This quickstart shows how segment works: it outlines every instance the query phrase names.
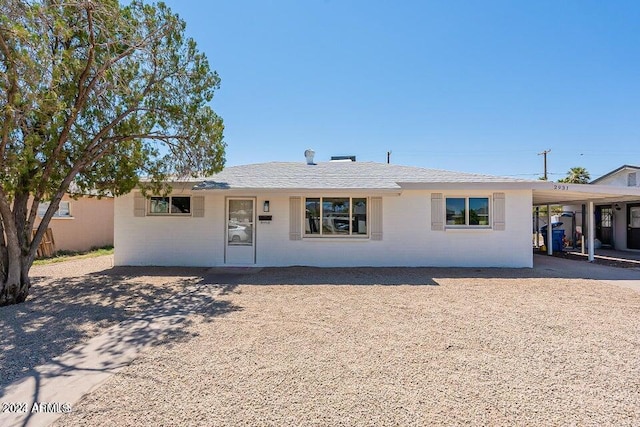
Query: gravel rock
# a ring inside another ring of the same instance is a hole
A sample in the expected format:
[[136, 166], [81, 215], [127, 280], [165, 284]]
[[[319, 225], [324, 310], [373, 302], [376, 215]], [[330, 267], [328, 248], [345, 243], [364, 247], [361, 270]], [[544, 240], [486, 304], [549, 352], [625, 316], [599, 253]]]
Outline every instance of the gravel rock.
[[[223, 285], [219, 300], [201, 307], [185, 327], [184, 340], [169, 340], [147, 352], [73, 406], [72, 413], [60, 417], [55, 426], [258, 425], [488, 425], [640, 425], [640, 292], [586, 280], [551, 277], [535, 270], [483, 269], [334, 269], [290, 268], [265, 269], [254, 275], [204, 275], [200, 285]], [[138, 284], [154, 278], [158, 283], [175, 283], [176, 274], [130, 278]]]
[[106, 330], [111, 326], [140, 314], [182, 291], [194, 281], [193, 273], [200, 274], [204, 269], [177, 270], [167, 276], [161, 268], [112, 268], [114, 258], [109, 255], [32, 267], [31, 271], [32, 285], [28, 299], [24, 304], [0, 307], [0, 391], [2, 397], [2, 387], [24, 376], [34, 367], [45, 363]]

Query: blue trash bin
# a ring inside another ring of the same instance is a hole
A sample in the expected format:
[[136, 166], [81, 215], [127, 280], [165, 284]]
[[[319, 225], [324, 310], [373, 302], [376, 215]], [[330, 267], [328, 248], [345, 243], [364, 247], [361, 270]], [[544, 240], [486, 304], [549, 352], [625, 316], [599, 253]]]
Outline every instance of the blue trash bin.
[[559, 252], [563, 251], [564, 244], [563, 243], [565, 233], [563, 229], [553, 229], [552, 232], [552, 250], [555, 252]]
[[[564, 244], [563, 242], [565, 234], [564, 229], [555, 229], [563, 224], [562, 222], [552, 223], [552, 251], [557, 252], [563, 251]], [[541, 226], [540, 231], [543, 236], [544, 243], [548, 248], [547, 235], [547, 227], [546, 225], [542, 227]]]

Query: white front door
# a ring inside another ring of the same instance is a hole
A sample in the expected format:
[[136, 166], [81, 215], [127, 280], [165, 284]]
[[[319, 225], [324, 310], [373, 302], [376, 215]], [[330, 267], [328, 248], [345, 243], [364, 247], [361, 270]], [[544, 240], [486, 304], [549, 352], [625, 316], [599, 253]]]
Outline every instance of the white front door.
[[255, 198], [227, 198], [226, 209], [226, 227], [225, 250], [225, 263], [231, 265], [250, 265], [255, 264]]

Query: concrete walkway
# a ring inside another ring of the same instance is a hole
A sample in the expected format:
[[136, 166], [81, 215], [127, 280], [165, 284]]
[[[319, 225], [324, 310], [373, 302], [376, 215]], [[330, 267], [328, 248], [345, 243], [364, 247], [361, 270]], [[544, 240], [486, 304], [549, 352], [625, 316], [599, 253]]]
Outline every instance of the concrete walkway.
[[550, 272], [564, 278], [575, 278], [592, 279], [601, 282], [629, 288], [640, 292], [640, 268], [622, 268], [599, 265], [583, 261], [567, 259], [539, 254], [534, 254], [534, 269], [540, 269], [546, 273]]
[[[595, 259], [598, 259], [614, 261], [619, 261], [631, 264], [635, 264], [640, 268], [640, 251], [623, 251], [603, 248], [595, 249]], [[582, 254], [581, 250], [577, 249], [565, 248], [564, 250], [565, 252], [581, 256], [587, 258], [588, 254]]]
[[27, 427], [48, 426], [64, 413], [72, 411], [73, 405], [85, 395], [98, 387], [112, 375], [131, 363], [144, 350], [168, 338], [179, 335], [187, 317], [196, 311], [205, 301], [209, 301], [219, 293], [222, 288], [215, 286], [194, 286], [165, 303], [141, 316], [123, 322], [108, 329], [105, 333], [94, 338], [46, 364], [33, 369], [26, 377], [13, 383], [6, 388], [2, 401], [6, 404], [13, 403], [12, 407], [3, 407], [3, 411], [0, 415], [0, 425], [4, 427]]

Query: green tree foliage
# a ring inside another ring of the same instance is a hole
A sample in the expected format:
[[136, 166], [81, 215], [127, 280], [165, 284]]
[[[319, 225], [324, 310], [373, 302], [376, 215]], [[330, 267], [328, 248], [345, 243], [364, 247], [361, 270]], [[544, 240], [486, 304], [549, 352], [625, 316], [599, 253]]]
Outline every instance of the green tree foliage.
[[586, 184], [590, 182], [590, 175], [588, 171], [583, 167], [572, 167], [568, 172], [566, 177], [558, 180], [559, 183], [569, 183]]
[[[210, 69], [207, 59], [196, 47], [196, 43], [184, 35], [185, 23], [162, 3], [151, 5], [136, 1], [122, 7], [117, 0], [5, 0], [0, 3], [0, 246], [0, 306], [25, 301], [29, 288], [28, 273], [43, 235], [63, 196], [72, 183], [78, 192], [97, 191], [102, 195], [127, 193], [137, 186], [146, 191], [166, 191], [162, 183], [168, 177], [216, 173], [224, 166], [223, 122], [208, 105], [220, 83], [218, 75]], [[32, 233], [38, 207], [41, 201], [51, 201], [34, 237]], [[150, 178], [140, 183], [139, 175]]]

